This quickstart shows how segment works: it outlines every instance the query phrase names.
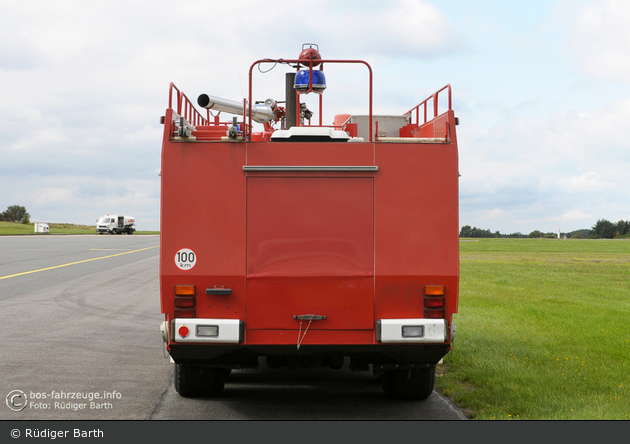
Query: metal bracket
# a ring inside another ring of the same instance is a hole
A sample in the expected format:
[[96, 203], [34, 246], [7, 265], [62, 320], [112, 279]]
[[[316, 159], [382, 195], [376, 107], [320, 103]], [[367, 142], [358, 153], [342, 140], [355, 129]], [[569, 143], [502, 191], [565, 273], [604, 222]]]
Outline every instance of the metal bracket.
[[194, 130], [196, 130], [196, 128], [187, 121], [184, 117], [180, 117], [180, 119], [178, 131], [178, 137], [183, 138], [189, 138]]
[[233, 117], [233, 121], [232, 126], [228, 128], [228, 137], [232, 139], [236, 139], [238, 136], [238, 129], [237, 116]]

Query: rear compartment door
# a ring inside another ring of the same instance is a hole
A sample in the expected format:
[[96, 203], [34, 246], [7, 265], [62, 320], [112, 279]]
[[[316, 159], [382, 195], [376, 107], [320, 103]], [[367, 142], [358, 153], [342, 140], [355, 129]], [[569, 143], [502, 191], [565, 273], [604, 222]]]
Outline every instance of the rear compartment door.
[[248, 329], [298, 329], [300, 322], [293, 317], [312, 313], [327, 318], [312, 324], [311, 329], [373, 329], [374, 305], [374, 177], [247, 177], [247, 313], [246, 324]]

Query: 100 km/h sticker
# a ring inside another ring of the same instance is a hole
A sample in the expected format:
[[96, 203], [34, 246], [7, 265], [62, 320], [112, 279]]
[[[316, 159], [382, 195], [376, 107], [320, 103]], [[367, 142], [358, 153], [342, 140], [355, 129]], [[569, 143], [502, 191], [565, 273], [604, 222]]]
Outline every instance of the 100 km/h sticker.
[[195, 266], [197, 257], [195, 253], [189, 249], [185, 248], [178, 251], [175, 256], [175, 263], [177, 267], [183, 270], [190, 270]]

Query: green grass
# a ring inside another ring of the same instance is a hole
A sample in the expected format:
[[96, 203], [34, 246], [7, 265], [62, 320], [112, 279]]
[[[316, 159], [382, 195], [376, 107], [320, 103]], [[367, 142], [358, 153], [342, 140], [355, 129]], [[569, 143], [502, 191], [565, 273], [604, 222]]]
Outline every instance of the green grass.
[[[96, 226], [80, 225], [65, 223], [48, 223], [50, 234], [96, 234]], [[34, 232], [34, 224], [24, 224], [13, 222], [0, 222], [0, 235], [25, 235], [42, 234]], [[137, 231], [133, 234], [159, 234], [159, 231]]]
[[481, 239], [460, 241], [460, 264], [461, 268], [459, 313], [453, 318], [458, 329], [452, 352], [445, 358], [437, 380], [437, 388], [475, 419], [486, 420], [496, 419], [561, 420], [630, 419], [630, 240]]

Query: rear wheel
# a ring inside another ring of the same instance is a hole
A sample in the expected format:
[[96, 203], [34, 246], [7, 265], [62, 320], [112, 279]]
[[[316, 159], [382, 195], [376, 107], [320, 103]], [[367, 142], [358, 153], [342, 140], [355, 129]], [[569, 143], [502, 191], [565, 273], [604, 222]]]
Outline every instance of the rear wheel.
[[431, 394], [434, 388], [435, 374], [435, 364], [425, 368], [418, 369], [414, 368], [390, 370], [382, 376], [382, 386], [386, 396], [396, 399], [404, 399], [423, 400], [428, 398]]
[[220, 394], [224, 387], [226, 374], [226, 369], [204, 366], [185, 364], [175, 364], [174, 371], [174, 382], [176, 391], [183, 397], [211, 397]]

